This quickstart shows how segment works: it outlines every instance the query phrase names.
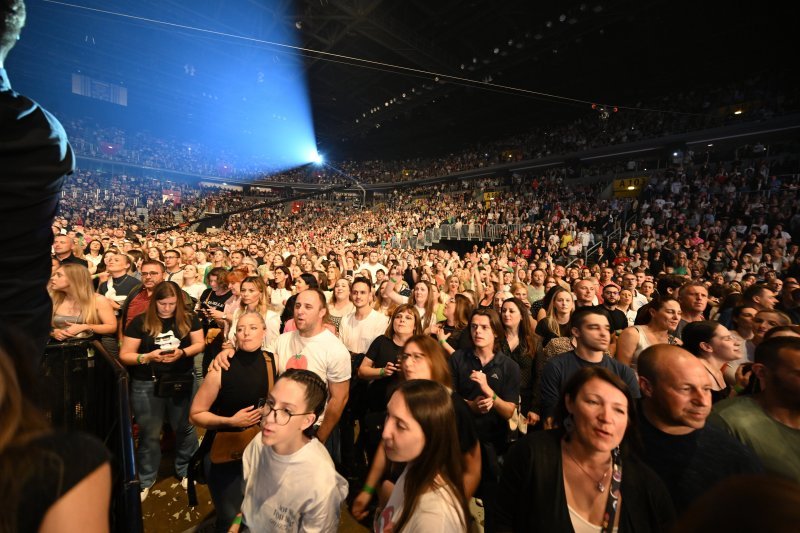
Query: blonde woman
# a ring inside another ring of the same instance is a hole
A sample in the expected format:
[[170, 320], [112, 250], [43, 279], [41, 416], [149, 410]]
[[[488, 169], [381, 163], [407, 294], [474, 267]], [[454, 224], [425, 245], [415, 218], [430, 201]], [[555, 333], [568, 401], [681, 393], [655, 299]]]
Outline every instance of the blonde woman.
[[51, 337], [55, 340], [61, 342], [77, 338], [88, 338], [95, 334], [102, 335], [113, 335], [116, 331], [117, 323], [112, 306], [104, 296], [94, 293], [90, 275], [87, 268], [80, 265], [67, 263], [60, 266], [52, 275], [49, 284], [49, 290], [53, 303], [52, 326]]
[[340, 324], [343, 317], [356, 309], [350, 299], [351, 287], [351, 283], [345, 278], [339, 278], [335, 283], [328, 305], [328, 316], [335, 329], [335, 333], [338, 335]]
[[203, 282], [197, 267], [192, 264], [184, 265], [184, 273], [183, 277], [184, 283], [182, 287], [183, 291], [190, 295], [195, 300], [199, 300], [201, 295], [208, 288]]
[[239, 308], [235, 310], [231, 319], [231, 325], [227, 333], [227, 342], [223, 344], [223, 348], [236, 348], [236, 334], [238, 321], [241, 316], [249, 312], [258, 314], [263, 318], [266, 325], [266, 332], [264, 336], [262, 348], [266, 349], [277, 340], [280, 333], [280, 315], [272, 309], [269, 303], [267, 286], [259, 276], [248, 276], [241, 283], [239, 292], [240, 296]]

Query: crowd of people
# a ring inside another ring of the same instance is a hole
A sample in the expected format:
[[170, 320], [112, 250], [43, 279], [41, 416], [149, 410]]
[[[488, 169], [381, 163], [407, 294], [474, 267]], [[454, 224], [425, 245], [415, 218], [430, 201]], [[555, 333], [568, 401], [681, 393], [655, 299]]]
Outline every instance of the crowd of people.
[[232, 148], [206, 146], [200, 142], [164, 138], [140, 131], [130, 132], [115, 126], [108, 126], [86, 118], [67, 120], [65, 126], [77, 155], [159, 169], [177, 171], [206, 176], [253, 179], [262, 177], [276, 182], [345, 183], [343, 173], [363, 183], [399, 182], [438, 176], [515, 161], [583, 151], [592, 148], [613, 145], [726, 125], [731, 122], [758, 121], [797, 110], [798, 102], [778, 92], [779, 79], [764, 75], [738, 83], [675, 94], [642, 102], [618, 111], [603, 107], [588, 110], [579, 118], [571, 122], [538, 127], [534, 130], [501, 140], [483, 142], [458, 153], [404, 160], [344, 160], [331, 162], [331, 167], [306, 168], [280, 171], [264, 171], [280, 167], [280, 162], [254, 156], [244, 156]]
[[[798, 174], [777, 172], [780, 155], [713, 164], [688, 157], [653, 175], [638, 198], [603, 196], [604, 183], [575, 185], [566, 169], [397, 192], [359, 210], [333, 198], [229, 215], [211, 232], [195, 232], [188, 223], [173, 231], [158, 231], [204, 214], [252, 206], [273, 193], [244, 198], [235, 192], [82, 170], [62, 184], [75, 162], [59, 121], [13, 90], [0, 66], [0, 99], [4, 129], [22, 144], [0, 153], [13, 172], [13, 220], [30, 232], [7, 228], [3, 262], [31, 279], [2, 279], [3, 313], [19, 331], [0, 323], [0, 498], [9, 508], [0, 517], [0, 531], [107, 531], [112, 461], [100, 440], [55, 429], [35, 403], [24, 354], [37, 353], [19, 333], [35, 336], [37, 315], [48, 308], [50, 346], [89, 339], [128, 368], [140, 501], [147, 506], [160, 473], [163, 442], [174, 436], [174, 474], [194, 505], [196, 483], [208, 484], [218, 531], [337, 531], [343, 509], [378, 532], [707, 531], [712, 528], [785, 531], [800, 518], [800, 281]], [[739, 93], [680, 94], [671, 101], [686, 114], [612, 113], [434, 160], [339, 164], [360, 181], [398, 181], [717, 125], [732, 117], [725, 105], [744, 102], [748, 116], [762, 118], [791, 109], [795, 101], [773, 98], [768, 83], [753, 83]], [[79, 154], [202, 174], [215, 166], [233, 174], [251, 168], [198, 145], [166, 142], [76, 120], [67, 124]], [[24, 25], [25, 3], [13, 0], [1, 5], [0, 59], [5, 59]], [[432, 239], [444, 224], [463, 227], [473, 246], [459, 251]], [[330, 182], [334, 174], [301, 170], [277, 178]], [[53, 238], [47, 293], [33, 283], [47, 272], [47, 243]], [[491, 241], [475, 239], [487, 225], [503, 228]], [[59, 202], [61, 210], [48, 233], [47, 226]]]
[[[52, 342], [94, 334], [129, 367], [133, 410], [138, 430], [137, 464], [144, 502], [157, 478], [162, 427], [166, 422], [176, 434], [175, 474], [190, 492], [194, 488], [193, 459], [198, 456], [217, 512], [219, 532], [244, 524], [255, 530], [292, 530], [297, 523], [320, 524], [321, 530], [335, 530], [345, 500], [356, 519], [371, 517], [376, 530], [466, 531], [474, 519], [470, 501], [481, 501], [486, 531], [529, 531], [573, 528], [661, 530], [696, 511], [692, 506], [719, 484], [743, 474], [800, 479], [796, 386], [789, 370], [800, 363], [800, 340], [781, 338], [800, 335], [800, 256], [792, 234], [798, 230], [797, 176], [774, 177], [767, 167], [740, 163], [675, 166], [651, 180], [640, 198], [597, 200], [603, 184], [572, 186], [558, 173], [442, 188], [419, 198], [409, 190], [378, 206], [343, 213], [339, 203], [307, 202], [289, 214], [275, 209], [232, 216], [216, 234], [196, 233], [186, 229], [152, 235], [138, 225], [94, 227], [57, 216], [51, 291], [54, 301]], [[477, 241], [468, 252], [427, 248], [412, 238], [442, 224], [504, 224], [514, 228], [495, 243]], [[498, 189], [489, 201], [475, 191]], [[772, 484], [772, 477], [758, 477], [754, 483]], [[194, 428], [206, 431], [201, 447]], [[600, 245], [590, 258], [584, 252], [595, 243]]]

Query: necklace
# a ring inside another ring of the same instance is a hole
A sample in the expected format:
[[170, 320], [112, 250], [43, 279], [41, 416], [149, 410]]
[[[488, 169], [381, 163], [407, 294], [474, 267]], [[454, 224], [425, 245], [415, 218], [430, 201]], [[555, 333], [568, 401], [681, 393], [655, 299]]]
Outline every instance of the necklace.
[[604, 482], [608, 474], [608, 467], [606, 470], [601, 479], [597, 480], [588, 473], [580, 464], [574, 457], [567, 446], [563, 447], [570, 458], [581, 471], [594, 482], [596, 483], [596, 487], [599, 492], [602, 493], [605, 491], [605, 484]]

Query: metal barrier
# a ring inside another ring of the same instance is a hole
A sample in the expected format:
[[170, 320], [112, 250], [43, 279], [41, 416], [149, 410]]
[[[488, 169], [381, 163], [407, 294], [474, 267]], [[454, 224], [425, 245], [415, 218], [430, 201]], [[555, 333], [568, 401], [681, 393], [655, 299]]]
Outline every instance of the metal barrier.
[[519, 224], [474, 224], [476, 223], [462, 224], [442, 224], [436, 228], [430, 230], [426, 230], [426, 242], [429, 231], [431, 232], [430, 242], [438, 242], [443, 239], [452, 240], [474, 240], [478, 241], [493, 240], [498, 240], [504, 238], [508, 235], [513, 235], [521, 233], [527, 225]]
[[83, 431], [92, 434], [104, 442], [112, 456], [111, 462], [113, 487], [110, 522], [112, 531], [122, 533], [142, 533], [143, 527], [139, 486], [136, 471], [130, 407], [128, 392], [128, 373], [118, 360], [108, 355], [99, 342], [85, 339], [48, 345], [43, 361], [44, 383], [50, 393], [50, 405], [49, 416], [54, 427], [62, 429]]

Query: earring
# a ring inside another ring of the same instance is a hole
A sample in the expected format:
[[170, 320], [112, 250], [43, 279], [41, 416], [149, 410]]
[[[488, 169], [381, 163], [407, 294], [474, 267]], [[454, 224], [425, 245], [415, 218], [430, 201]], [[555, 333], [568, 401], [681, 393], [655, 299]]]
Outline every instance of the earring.
[[572, 433], [574, 431], [575, 427], [574, 419], [572, 414], [570, 412], [564, 420], [563, 425], [564, 430], [568, 433]]

